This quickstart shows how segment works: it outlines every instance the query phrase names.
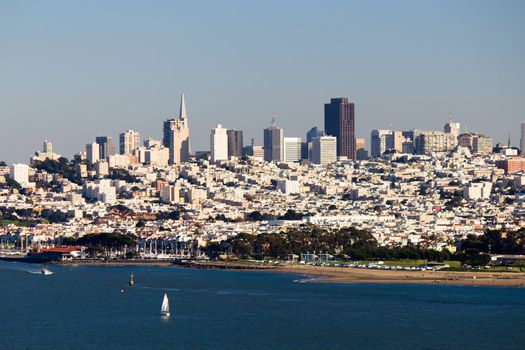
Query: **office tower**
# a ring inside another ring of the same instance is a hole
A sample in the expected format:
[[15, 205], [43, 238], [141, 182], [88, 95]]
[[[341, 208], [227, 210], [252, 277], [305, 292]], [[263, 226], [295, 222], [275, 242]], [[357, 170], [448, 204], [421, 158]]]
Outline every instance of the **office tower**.
[[454, 134], [437, 131], [423, 131], [416, 139], [416, 146], [415, 150], [417, 154], [428, 154], [434, 152], [444, 152], [453, 150], [457, 143], [457, 138]]
[[366, 160], [368, 157], [368, 152], [365, 147], [365, 139], [363, 138], [356, 138], [356, 159], [359, 160]]
[[394, 144], [393, 139], [393, 132], [390, 130], [372, 130], [371, 135], [371, 157], [380, 157], [386, 151], [393, 148]]
[[355, 123], [354, 104], [349, 102], [347, 98], [332, 98], [330, 103], [324, 105], [325, 131], [326, 135], [333, 136], [337, 138], [337, 156], [342, 157], [346, 157], [350, 159], [355, 159]]
[[277, 127], [275, 122], [275, 118], [273, 118], [272, 123], [270, 127], [264, 130], [264, 160], [269, 162], [274, 161], [278, 162], [283, 161], [284, 156], [283, 147], [283, 129]]
[[301, 145], [301, 160], [308, 160], [310, 159], [309, 152], [309, 148], [311, 151], [311, 142], [302, 142]]
[[288, 137], [284, 137], [283, 139], [284, 153], [284, 162], [297, 162], [301, 160], [301, 138]]
[[521, 154], [524, 155], [525, 153], [525, 122], [522, 122], [521, 125], [521, 133], [520, 146]]
[[239, 130], [227, 130], [228, 144], [228, 158], [233, 157], [241, 158], [243, 154], [243, 132]]
[[29, 182], [29, 166], [25, 164], [12, 164], [9, 168], [9, 178], [15, 181], [23, 187], [27, 186]]
[[43, 142], [43, 153], [48, 155], [53, 153], [53, 149], [51, 141], [45, 140]]
[[312, 163], [317, 164], [324, 165], [336, 162], [337, 160], [337, 142], [336, 137], [330, 136], [321, 136], [323, 137], [316, 138], [312, 140]]
[[164, 122], [163, 133], [163, 146], [170, 149], [170, 164], [178, 164], [189, 160], [190, 147], [189, 130], [188, 118], [186, 110], [186, 106], [184, 93], [181, 98], [181, 103], [179, 115], [178, 119], [169, 119]]
[[452, 122], [452, 116], [453, 115], [449, 114], [449, 119], [448, 123], [445, 124], [444, 128], [444, 132], [455, 136], [456, 140], [459, 135], [460, 131], [460, 123], [456, 122]]
[[87, 144], [86, 147], [86, 156], [89, 163], [92, 164], [96, 163], [100, 158], [100, 147], [98, 143], [94, 142], [93, 143]]
[[218, 124], [217, 127], [211, 130], [210, 139], [210, 143], [211, 161], [214, 162], [228, 159], [228, 140], [227, 129], [223, 128], [221, 124]]
[[111, 137], [105, 136], [98, 136], [100, 137], [96, 137], [96, 142], [99, 146], [100, 153], [99, 154], [99, 159], [108, 159], [109, 156], [115, 154], [115, 148]]
[[321, 130], [316, 127], [313, 127], [306, 133], [307, 143], [312, 142], [313, 139], [316, 138], [320, 137], [325, 135], [324, 131]]
[[127, 132], [121, 133], [119, 137], [120, 145], [120, 154], [125, 155], [131, 155], [135, 149], [139, 148], [141, 144], [141, 140], [140, 133], [132, 130], [128, 130]]

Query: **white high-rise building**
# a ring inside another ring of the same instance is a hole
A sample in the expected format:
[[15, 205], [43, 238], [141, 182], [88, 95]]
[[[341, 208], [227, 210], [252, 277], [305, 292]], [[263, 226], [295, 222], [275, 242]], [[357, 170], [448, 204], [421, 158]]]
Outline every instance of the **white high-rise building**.
[[189, 128], [187, 111], [186, 110], [186, 105], [184, 93], [181, 98], [179, 117], [176, 119], [169, 119], [164, 122], [163, 133], [163, 146], [170, 149], [170, 164], [178, 164], [189, 161], [190, 149]]
[[120, 154], [125, 155], [132, 155], [133, 151], [141, 146], [141, 140], [140, 133], [132, 130], [128, 130], [127, 132], [121, 133], [119, 138], [120, 142]]
[[525, 153], [525, 122], [522, 122], [521, 125], [521, 133], [520, 146], [521, 154], [524, 155]]
[[211, 130], [210, 139], [211, 161], [214, 162], [222, 160], [228, 160], [228, 142], [227, 129], [223, 128], [221, 124], [218, 124], [217, 127]]
[[29, 166], [25, 164], [12, 164], [9, 169], [9, 177], [13, 180], [20, 184], [22, 187], [26, 187], [29, 183]]
[[285, 137], [283, 138], [284, 150], [284, 162], [297, 162], [301, 160], [301, 138], [293, 137]]
[[312, 141], [312, 157], [311, 161], [315, 164], [326, 165], [337, 161], [337, 146], [336, 137], [330, 136], [323, 136], [318, 138], [314, 138]]
[[86, 156], [89, 163], [93, 164], [97, 162], [100, 158], [100, 146], [98, 143], [94, 142], [93, 143], [87, 144], [86, 147]]

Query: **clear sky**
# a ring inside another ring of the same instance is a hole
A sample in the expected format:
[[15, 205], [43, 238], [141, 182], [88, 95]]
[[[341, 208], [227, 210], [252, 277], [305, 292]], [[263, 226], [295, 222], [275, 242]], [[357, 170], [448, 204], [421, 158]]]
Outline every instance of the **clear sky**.
[[470, 131], [478, 131], [493, 136], [495, 142], [505, 141], [510, 130], [513, 144], [518, 145], [520, 121], [525, 120], [525, 1], [502, 0], [368, 1], [286, 1], [82, 1], [0, 0], [0, 158], [9, 162], [27, 161], [45, 138], [52, 141], [57, 152], [69, 157], [81, 150], [98, 135], [108, 135], [117, 139], [120, 132], [130, 129], [139, 130], [143, 137], [161, 138], [163, 119], [177, 115], [181, 92], [186, 94], [193, 150], [209, 150], [209, 130], [220, 122], [226, 127], [244, 130], [246, 144], [253, 136], [260, 145], [264, 128], [269, 126], [273, 112], [287, 136], [302, 136], [312, 126], [323, 127], [323, 104], [331, 97], [347, 97], [356, 104], [357, 135], [368, 138], [373, 128], [411, 129], [441, 129], [450, 113]]

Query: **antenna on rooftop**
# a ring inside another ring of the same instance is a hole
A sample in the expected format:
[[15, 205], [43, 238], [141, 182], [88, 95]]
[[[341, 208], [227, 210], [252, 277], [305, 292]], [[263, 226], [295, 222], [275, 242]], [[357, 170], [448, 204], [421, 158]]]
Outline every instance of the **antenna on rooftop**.
[[274, 112], [272, 115], [272, 122], [271, 126], [274, 127], [276, 127], [276, 115]]

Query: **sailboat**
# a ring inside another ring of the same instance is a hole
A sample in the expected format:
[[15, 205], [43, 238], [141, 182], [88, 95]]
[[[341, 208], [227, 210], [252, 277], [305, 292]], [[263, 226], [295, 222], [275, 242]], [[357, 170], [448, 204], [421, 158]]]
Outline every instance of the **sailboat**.
[[169, 301], [166, 293], [165, 292], [161, 308], [161, 316], [164, 317], [168, 317], [170, 316]]
[[129, 279], [129, 286], [132, 287], [134, 286], [134, 276], [132, 272]]

